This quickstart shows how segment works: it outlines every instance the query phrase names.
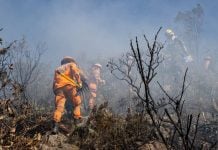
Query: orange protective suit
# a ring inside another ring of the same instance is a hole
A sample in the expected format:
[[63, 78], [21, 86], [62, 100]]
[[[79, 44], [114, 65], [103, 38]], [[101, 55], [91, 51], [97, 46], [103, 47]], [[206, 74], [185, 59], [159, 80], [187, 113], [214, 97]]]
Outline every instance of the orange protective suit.
[[89, 77], [89, 87], [90, 91], [89, 104], [89, 109], [93, 109], [93, 107], [94, 107], [97, 95], [97, 90], [99, 83], [101, 83], [105, 81], [103, 80], [102, 80], [100, 76], [101, 72], [101, 67], [94, 65], [91, 70], [91, 73]]
[[[70, 99], [72, 102], [74, 106], [73, 116], [76, 120], [77, 119], [81, 118], [81, 110], [80, 112], [81, 106], [81, 99], [80, 95], [77, 94], [77, 85], [81, 85], [80, 72], [80, 70], [76, 64], [77, 63], [71, 62], [62, 65], [55, 70], [54, 80], [53, 84], [53, 88], [55, 95], [55, 100], [56, 108], [54, 113], [53, 118], [55, 122], [60, 122], [64, 111], [66, 99]], [[75, 83], [71, 82], [74, 81]]]

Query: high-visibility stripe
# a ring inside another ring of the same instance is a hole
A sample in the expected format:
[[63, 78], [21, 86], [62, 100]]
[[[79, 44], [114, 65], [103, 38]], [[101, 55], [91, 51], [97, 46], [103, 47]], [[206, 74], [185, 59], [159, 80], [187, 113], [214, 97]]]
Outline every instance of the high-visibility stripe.
[[81, 88], [81, 86], [75, 81], [64, 74], [58, 71], [57, 71], [60, 75], [72, 83], [73, 85], [78, 87]]

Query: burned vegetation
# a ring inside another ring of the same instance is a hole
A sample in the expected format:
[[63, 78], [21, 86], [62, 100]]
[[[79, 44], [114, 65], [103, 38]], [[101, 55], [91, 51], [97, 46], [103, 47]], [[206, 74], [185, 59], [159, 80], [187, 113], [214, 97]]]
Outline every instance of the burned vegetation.
[[[142, 150], [150, 149], [154, 150], [175, 149], [183, 149], [187, 150], [196, 149], [217, 149], [218, 129], [218, 124], [216, 108], [216, 102], [214, 99], [212, 104], [215, 110], [213, 119], [209, 118], [205, 121], [204, 116], [202, 116], [202, 112], [192, 113], [186, 107], [186, 100], [185, 93], [188, 92], [187, 78], [189, 73], [187, 68], [183, 70], [183, 76], [179, 85], [180, 89], [176, 95], [169, 93], [165, 85], [163, 85], [155, 80], [159, 72], [158, 68], [164, 60], [161, 54], [164, 45], [158, 41], [158, 37], [161, 27], [151, 41], [144, 35], [145, 46], [141, 46], [137, 37], [129, 42], [131, 51], [119, 59], [115, 60], [111, 59], [107, 64], [108, 69], [116, 79], [127, 83], [128, 90], [131, 96], [127, 99], [131, 105], [127, 105], [124, 115], [114, 112], [110, 105], [110, 99], [114, 96], [107, 97], [107, 102], [102, 103], [94, 107], [88, 116], [88, 118], [84, 125], [80, 127], [74, 127], [67, 116], [63, 117], [60, 127], [60, 132], [56, 135], [51, 134], [53, 108], [49, 109], [49, 104], [45, 103], [39, 107], [32, 101], [28, 99], [25, 85], [14, 78], [12, 74], [14, 70], [14, 66], [10, 51], [15, 43], [13, 42], [4, 48], [1, 38], [0, 43], [3, 48], [0, 49], [0, 117], [0, 148], [5, 149], [138, 149]], [[153, 91], [154, 84], [159, 87], [159, 92]]]

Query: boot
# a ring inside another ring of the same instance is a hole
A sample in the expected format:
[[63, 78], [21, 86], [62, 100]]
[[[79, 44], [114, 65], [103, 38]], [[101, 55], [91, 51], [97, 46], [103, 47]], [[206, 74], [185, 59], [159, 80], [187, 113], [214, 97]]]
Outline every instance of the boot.
[[82, 117], [78, 119], [74, 118], [74, 125], [77, 127], [81, 127], [85, 126], [86, 123], [88, 119], [87, 117]]
[[54, 122], [53, 127], [52, 133], [55, 134], [57, 134], [59, 130], [59, 126], [58, 122]]
[[82, 119], [81, 118], [77, 119], [74, 118], [74, 125], [77, 126], [82, 122]]

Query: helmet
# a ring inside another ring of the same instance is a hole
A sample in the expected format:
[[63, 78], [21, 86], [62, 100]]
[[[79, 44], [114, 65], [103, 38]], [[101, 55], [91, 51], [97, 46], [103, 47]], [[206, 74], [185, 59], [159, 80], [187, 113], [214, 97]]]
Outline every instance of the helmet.
[[93, 65], [93, 67], [97, 67], [101, 69], [102, 69], [102, 65], [98, 63], [97, 63]]
[[203, 59], [206, 60], [211, 60], [211, 57], [209, 56], [207, 56]]
[[62, 65], [69, 63], [73, 63], [71, 62], [75, 63], [75, 60], [73, 58], [69, 56], [65, 56], [61, 61], [61, 65]]
[[128, 55], [127, 58], [128, 56], [128, 60], [133, 60], [135, 58], [132, 56]]
[[170, 34], [170, 36], [174, 36], [175, 35], [173, 31], [171, 30], [173, 29], [167, 29], [165, 33], [165, 34], [169, 36]]

